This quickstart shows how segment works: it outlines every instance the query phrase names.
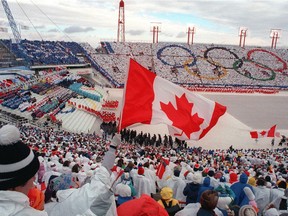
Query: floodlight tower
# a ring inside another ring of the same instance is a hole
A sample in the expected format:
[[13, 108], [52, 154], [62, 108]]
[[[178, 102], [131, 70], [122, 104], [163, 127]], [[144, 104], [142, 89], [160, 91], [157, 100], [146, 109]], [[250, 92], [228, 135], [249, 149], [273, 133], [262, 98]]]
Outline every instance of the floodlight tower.
[[245, 27], [240, 27], [239, 32], [240, 41], [239, 42], [239, 46], [243, 48], [245, 47], [245, 43], [247, 34], [247, 28]]
[[11, 11], [8, 4], [6, 0], [1, 0], [2, 4], [6, 14], [7, 18], [9, 22], [9, 24], [12, 30], [14, 38], [17, 44], [19, 44], [21, 40], [21, 36], [19, 31], [18, 30], [17, 26]]
[[118, 29], [117, 38], [117, 42], [123, 42], [124, 44], [125, 40], [125, 20], [124, 5], [124, 1], [122, 0], [120, 0], [119, 5], [118, 22]]
[[277, 40], [280, 38], [281, 34], [281, 29], [271, 29], [270, 36], [272, 39], [271, 47], [272, 49], [276, 49]]
[[[187, 43], [189, 45], [193, 45], [194, 37], [194, 33], [195, 35], [196, 31], [195, 27], [188, 27], [187, 36], [188, 34]], [[190, 43], [190, 39], [191, 37], [191, 41]]]
[[161, 23], [159, 22], [152, 22], [150, 28], [150, 32], [152, 32], [153, 36], [153, 43], [158, 43], [159, 33], [160, 31], [161, 33]]

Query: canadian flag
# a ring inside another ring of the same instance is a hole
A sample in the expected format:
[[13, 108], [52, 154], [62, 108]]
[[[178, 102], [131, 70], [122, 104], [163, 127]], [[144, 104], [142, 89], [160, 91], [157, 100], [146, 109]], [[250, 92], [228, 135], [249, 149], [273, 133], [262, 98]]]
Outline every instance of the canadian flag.
[[212, 127], [215, 126], [218, 120], [226, 111], [226, 107], [216, 102], [210, 100], [200, 95], [195, 94], [190, 91], [170, 82], [167, 80], [155, 75], [154, 73], [148, 70], [132, 59], [130, 59], [130, 64], [124, 92], [122, 112], [119, 126], [119, 130], [136, 123], [151, 124], [157, 124], [162, 123], [168, 125], [169, 134], [178, 138], [181, 140], [198, 140], [205, 136]]
[[260, 131], [252, 131], [250, 132], [251, 138], [258, 139], [258, 138], [271, 137], [275, 137], [276, 125], [273, 126], [267, 131], [264, 130], [259, 132]]
[[161, 179], [162, 179], [163, 176], [166, 168], [166, 166], [168, 166], [170, 162], [169, 159], [161, 158], [161, 160], [159, 166], [157, 168], [156, 172], [156, 176], [160, 177], [158, 178]]

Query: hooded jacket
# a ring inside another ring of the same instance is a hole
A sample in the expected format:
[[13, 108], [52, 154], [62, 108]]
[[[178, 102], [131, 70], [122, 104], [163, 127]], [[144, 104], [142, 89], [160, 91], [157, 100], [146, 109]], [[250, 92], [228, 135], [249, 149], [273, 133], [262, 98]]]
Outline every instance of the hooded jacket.
[[183, 192], [184, 195], [187, 196], [186, 199], [186, 204], [192, 203], [196, 203], [197, 201], [198, 193], [200, 188], [200, 184], [188, 183], [184, 189]]
[[213, 190], [213, 187], [211, 186], [210, 185], [211, 180], [210, 177], [205, 177], [207, 178], [204, 178], [203, 184], [200, 186], [197, 199], [197, 202], [200, 202], [200, 198], [203, 192], [207, 190]]
[[248, 178], [248, 176], [244, 173], [243, 172], [240, 176], [239, 182], [234, 183], [230, 186], [231, 190], [235, 193], [235, 198], [233, 204], [236, 205], [240, 206], [240, 207], [244, 205], [248, 205], [249, 204], [249, 200], [243, 189], [245, 188], [243, 187], [249, 187], [252, 191], [254, 193], [251, 185], [247, 184]]

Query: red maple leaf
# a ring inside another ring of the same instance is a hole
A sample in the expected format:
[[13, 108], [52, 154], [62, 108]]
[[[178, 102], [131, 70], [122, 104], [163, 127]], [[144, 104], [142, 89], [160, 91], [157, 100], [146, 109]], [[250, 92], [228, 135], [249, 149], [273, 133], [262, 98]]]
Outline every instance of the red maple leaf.
[[172, 125], [182, 130], [186, 135], [189, 139], [191, 133], [196, 132], [200, 130], [200, 125], [203, 123], [204, 119], [198, 116], [198, 112], [193, 115], [191, 115], [194, 104], [189, 102], [186, 97], [185, 92], [180, 98], [176, 96], [175, 95], [176, 101], [176, 108], [175, 108], [170, 101], [167, 105], [166, 103], [160, 102], [161, 109], [164, 111], [167, 116], [173, 123]]
[[263, 131], [259, 133], [263, 136], [266, 134], [266, 131], [263, 130]]

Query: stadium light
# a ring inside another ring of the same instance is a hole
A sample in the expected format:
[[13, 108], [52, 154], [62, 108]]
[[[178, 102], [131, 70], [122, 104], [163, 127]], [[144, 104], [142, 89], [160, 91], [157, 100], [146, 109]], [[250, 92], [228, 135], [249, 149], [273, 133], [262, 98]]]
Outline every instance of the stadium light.
[[248, 28], [246, 27], [240, 27], [239, 30], [239, 38], [240, 36], [239, 46], [244, 48], [245, 46], [245, 44], [247, 33]]
[[276, 49], [276, 46], [277, 42], [281, 35], [281, 29], [271, 29], [270, 34], [270, 38], [272, 38], [271, 47], [271, 49]]
[[[187, 39], [187, 44], [189, 45], [193, 45], [194, 39], [194, 34], [196, 33], [196, 29], [193, 25], [193, 27], [188, 26], [187, 35], [188, 36]], [[191, 37], [191, 41], [190, 39]]]
[[153, 36], [153, 43], [158, 43], [159, 32], [161, 32], [161, 22], [151, 22], [150, 27], [150, 32], [152, 32]]

